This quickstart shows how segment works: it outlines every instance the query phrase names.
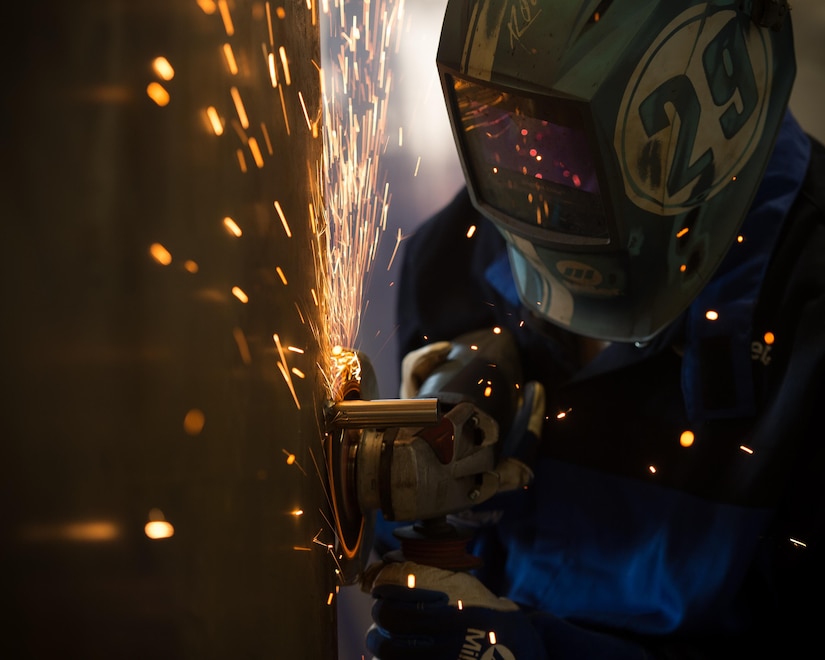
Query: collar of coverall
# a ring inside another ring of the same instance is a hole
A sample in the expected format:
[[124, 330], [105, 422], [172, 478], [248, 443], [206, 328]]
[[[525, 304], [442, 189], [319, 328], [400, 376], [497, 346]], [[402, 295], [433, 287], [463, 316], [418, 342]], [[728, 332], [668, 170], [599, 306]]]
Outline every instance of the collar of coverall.
[[[745, 240], [730, 250], [712, 279], [686, 311], [646, 346], [631, 351], [631, 345], [614, 344], [575, 376], [579, 379], [636, 361], [676, 344], [683, 344], [682, 387], [687, 413], [691, 421], [749, 416], [755, 412], [751, 359], [752, 325], [754, 310], [770, 258], [786, 216], [802, 185], [809, 162], [811, 150], [810, 140], [789, 111], [783, 121], [772, 156], [753, 203], [740, 231]], [[485, 279], [513, 306], [521, 305], [505, 251], [485, 270]], [[730, 383], [723, 399], [714, 400], [701, 387], [709, 381]], [[717, 321], [709, 322], [705, 315], [710, 308], [718, 313]], [[714, 368], [713, 376], [701, 371]]]

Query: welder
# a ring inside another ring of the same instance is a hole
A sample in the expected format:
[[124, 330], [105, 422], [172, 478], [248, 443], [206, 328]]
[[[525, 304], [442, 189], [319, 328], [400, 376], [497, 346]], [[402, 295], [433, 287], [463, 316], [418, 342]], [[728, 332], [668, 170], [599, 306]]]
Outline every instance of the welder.
[[378, 518], [375, 548], [383, 559], [366, 573], [364, 586], [375, 598], [367, 645], [378, 658], [676, 658], [804, 656], [816, 647], [825, 577], [825, 437], [817, 414], [825, 400], [825, 148], [803, 131], [787, 108], [795, 72], [791, 12], [783, 0], [448, 0], [437, 59], [447, 107], [467, 184], [454, 200], [406, 241], [397, 310], [404, 394], [410, 397], [465, 333], [500, 328], [513, 338], [524, 381], [538, 383], [526, 404], [540, 417], [540, 443], [529, 459], [532, 481], [449, 517], [470, 536], [468, 551], [481, 565], [462, 571], [398, 559], [394, 522]]

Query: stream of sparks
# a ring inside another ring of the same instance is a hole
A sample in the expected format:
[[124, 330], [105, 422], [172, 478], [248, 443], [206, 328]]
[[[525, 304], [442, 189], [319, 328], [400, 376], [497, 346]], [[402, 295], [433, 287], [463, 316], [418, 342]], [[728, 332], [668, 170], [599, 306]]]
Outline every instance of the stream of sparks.
[[315, 204], [321, 211], [315, 249], [324, 327], [319, 337], [321, 357], [329, 362], [321, 366], [330, 387], [330, 398], [334, 398], [333, 384], [341, 368], [340, 353], [335, 347], [355, 348], [367, 288], [380, 239], [386, 229], [390, 200], [389, 185], [381, 176], [379, 160], [387, 144], [387, 115], [392, 83], [392, 73], [387, 63], [390, 50], [397, 47], [405, 0], [378, 0], [359, 2], [323, 0], [322, 43], [326, 40], [321, 76], [323, 103], [323, 175], [317, 179], [324, 182], [323, 202]]

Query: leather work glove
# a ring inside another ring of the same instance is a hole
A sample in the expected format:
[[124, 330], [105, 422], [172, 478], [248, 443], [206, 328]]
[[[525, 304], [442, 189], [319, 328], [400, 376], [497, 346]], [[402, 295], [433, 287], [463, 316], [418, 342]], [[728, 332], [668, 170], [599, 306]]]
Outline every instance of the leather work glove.
[[375, 601], [372, 611], [373, 625], [367, 633], [367, 647], [379, 660], [454, 660], [458, 658], [485, 658], [507, 660], [540, 660], [547, 657], [540, 637], [527, 616], [510, 600], [497, 597], [469, 573], [447, 571], [410, 562], [390, 563], [379, 562], [368, 569], [362, 579], [362, 589], [371, 593]]
[[401, 365], [401, 374], [400, 397], [404, 399], [413, 398], [417, 395], [422, 384], [431, 373], [439, 366], [445, 362], [452, 347], [451, 341], [440, 341], [425, 345], [405, 355]]

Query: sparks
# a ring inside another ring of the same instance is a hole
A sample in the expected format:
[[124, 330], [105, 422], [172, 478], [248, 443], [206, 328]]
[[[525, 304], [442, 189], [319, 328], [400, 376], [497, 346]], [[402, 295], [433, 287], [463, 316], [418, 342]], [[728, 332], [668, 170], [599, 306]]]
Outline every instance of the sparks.
[[284, 75], [285, 82], [287, 86], [291, 86], [291, 78], [289, 68], [288, 60], [285, 49], [282, 45], [279, 49], [279, 56], [281, 61]]
[[222, 135], [224, 131], [224, 124], [215, 107], [209, 106], [206, 111], [207, 119], [214, 133], [218, 136]]
[[314, 208], [323, 210], [317, 220], [318, 231], [315, 252], [325, 323], [320, 341], [322, 354], [328, 361], [324, 368], [328, 383], [334, 383], [335, 365], [330, 350], [335, 345], [354, 346], [363, 310], [363, 297], [381, 236], [386, 227], [389, 201], [388, 183], [381, 181], [380, 157], [388, 141], [386, 116], [392, 82], [392, 72], [386, 55], [396, 23], [403, 12], [404, 0], [382, 0], [381, 2], [365, 3], [350, 16], [344, 2], [331, 11], [328, 2], [323, 7], [332, 46], [321, 68], [322, 87], [325, 191], [318, 191], [319, 202]]
[[223, 49], [224, 56], [230, 73], [232, 75], [237, 75], [239, 70], [238, 68], [236, 59], [233, 51], [231, 46], [228, 42], [224, 44]]
[[248, 303], [249, 299], [247, 294], [238, 286], [233, 286], [231, 291], [236, 298], [243, 303]]
[[257, 141], [254, 137], [250, 137], [248, 141], [248, 145], [252, 154], [254, 160], [258, 169], [263, 168], [264, 164], [263, 156]]
[[301, 410], [301, 405], [294, 387], [283, 349], [280, 340], [278, 333], [272, 335], [280, 358], [277, 365], [289, 388], [297, 408]]
[[158, 106], [163, 107], [169, 104], [170, 100], [170, 94], [159, 82], [150, 82], [146, 89], [147, 94]]
[[292, 238], [292, 233], [288, 223], [279, 201], [276, 200], [274, 203], [274, 207], [280, 219], [285, 231], [288, 238]]
[[165, 81], [171, 81], [175, 74], [173, 67], [165, 57], [159, 55], [153, 62], [152, 68], [160, 78]]
[[234, 104], [242, 127], [245, 129], [249, 128], [249, 120], [242, 100], [238, 88], [233, 85], [230, 89], [230, 94]]
[[223, 225], [230, 233], [236, 237], [242, 237], [242, 230], [232, 218], [226, 215], [223, 220]]
[[170, 265], [172, 261], [172, 255], [164, 246], [159, 243], [153, 243], [150, 247], [150, 254], [156, 262], [164, 266]]
[[225, 31], [228, 37], [234, 35], [234, 26], [228, 5], [226, 0], [218, 0], [218, 7], [222, 21], [223, 21]]

